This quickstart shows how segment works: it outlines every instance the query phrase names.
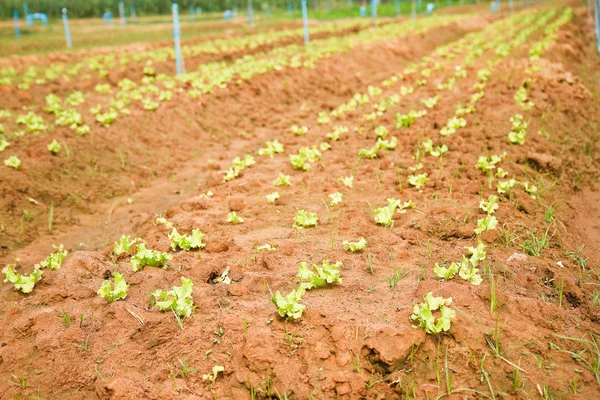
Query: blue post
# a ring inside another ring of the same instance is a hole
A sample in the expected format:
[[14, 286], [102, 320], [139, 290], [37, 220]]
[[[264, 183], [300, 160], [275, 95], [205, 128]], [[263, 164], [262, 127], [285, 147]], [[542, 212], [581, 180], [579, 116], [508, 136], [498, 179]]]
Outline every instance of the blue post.
[[396, 16], [400, 16], [401, 15], [400, 0], [395, 0], [395, 4]]
[[70, 32], [68, 19], [67, 14], [67, 9], [63, 7], [62, 12], [62, 16], [65, 34], [67, 45], [70, 49], [72, 46], [72, 41]]
[[415, 21], [416, 19], [416, 0], [412, 0], [412, 20]]
[[16, 39], [20, 37], [20, 35], [19, 14], [17, 9], [14, 9], [13, 14], [14, 18], [15, 30]]
[[302, 12], [303, 21], [304, 33], [304, 38], [305, 44], [309, 44], [309, 38], [308, 19], [307, 4], [307, 0], [301, 0]]
[[24, 2], [23, 5], [24, 16], [26, 17], [29, 13], [29, 9], [28, 4], [27, 2]]
[[126, 19], [124, 7], [124, 2], [122, 1], [120, 1], [118, 5], [119, 9], [120, 18], [121, 22], [121, 26], [125, 26], [126, 24]]
[[287, 5], [287, 10], [289, 15], [293, 15], [292, 3], [290, 2], [288, 2]]
[[420, 13], [421, 13], [422, 9], [422, 0], [417, 0], [417, 12]]
[[600, 54], [600, 0], [595, 0], [595, 23], [596, 29], [597, 45], [598, 51]]
[[180, 39], [181, 34], [179, 16], [178, 9], [178, 5], [176, 1], [173, 1], [172, 4], [173, 28], [175, 50], [177, 75], [181, 75], [183, 72], [181, 52]]
[[248, 22], [252, 28], [254, 26], [253, 9], [252, 0], [248, 0]]
[[371, 0], [371, 15], [374, 23], [376, 21], [377, 13], [376, 7], [377, 5], [377, 0]]
[[135, 5], [130, 5], [130, 14], [132, 21], [136, 22], [137, 18]]
[[193, 22], [194, 20], [195, 15], [194, 12], [194, 6], [192, 5], [190, 5], [189, 10], [190, 17], [190, 21]]

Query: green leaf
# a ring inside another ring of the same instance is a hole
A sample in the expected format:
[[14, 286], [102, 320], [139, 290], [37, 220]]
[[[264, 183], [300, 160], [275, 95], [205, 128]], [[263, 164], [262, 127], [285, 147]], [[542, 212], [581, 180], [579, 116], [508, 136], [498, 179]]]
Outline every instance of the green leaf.
[[117, 300], [124, 299], [127, 295], [128, 288], [131, 286], [126, 283], [123, 275], [117, 272], [113, 273], [114, 281], [114, 289], [112, 289], [110, 280], [105, 280], [97, 292], [99, 296], [105, 299], [110, 303]]
[[347, 251], [353, 252], [357, 252], [362, 250], [366, 247], [367, 243], [367, 242], [364, 237], [362, 237], [356, 242], [351, 242], [344, 240], [343, 243], [343, 249]]
[[156, 306], [162, 311], [167, 311], [171, 310], [176, 313], [179, 317], [187, 318], [191, 315], [194, 309], [192, 296], [193, 290], [193, 282], [189, 278], [181, 277], [182, 286], [174, 286], [172, 290], [169, 291], [157, 290], [152, 294], [152, 298], [154, 301]]

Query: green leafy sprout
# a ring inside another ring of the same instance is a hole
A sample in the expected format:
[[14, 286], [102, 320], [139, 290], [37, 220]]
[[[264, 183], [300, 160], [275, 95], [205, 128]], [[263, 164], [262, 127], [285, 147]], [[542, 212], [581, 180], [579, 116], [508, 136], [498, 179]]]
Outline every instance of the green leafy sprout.
[[193, 290], [193, 284], [192, 280], [181, 276], [181, 286], [174, 286], [172, 290], [164, 291], [159, 289], [153, 292], [151, 296], [152, 302], [162, 311], [167, 311], [171, 310], [179, 317], [186, 318], [190, 316], [194, 309], [192, 294]]
[[301, 304], [302, 297], [305, 292], [305, 288], [299, 287], [296, 289], [291, 291], [291, 292], [284, 296], [278, 291], [272, 296], [271, 301], [276, 305], [278, 312], [280, 316], [286, 318], [297, 319], [301, 317], [306, 307], [304, 304]]
[[294, 218], [294, 223], [293, 227], [296, 229], [300, 229], [310, 227], [316, 227], [318, 223], [318, 217], [316, 213], [312, 212], [308, 212], [303, 209], [299, 210]]
[[244, 218], [243, 218], [236, 213], [235, 211], [231, 211], [227, 216], [227, 222], [235, 225], [238, 224], [240, 224], [244, 222]]
[[350, 242], [346, 240], [344, 240], [342, 245], [344, 250], [347, 251], [354, 252], [352, 253], [358, 252], [362, 250], [366, 247], [367, 243], [366, 239], [362, 236], [358, 241], [354, 242]]
[[[415, 304], [413, 309], [413, 313], [410, 318], [414, 321], [418, 321], [420, 328], [424, 329], [426, 333], [437, 335], [442, 332], [447, 332], [451, 326], [451, 319], [455, 318], [456, 312], [449, 307], [452, 302], [452, 298], [433, 297], [432, 292], [429, 292], [425, 297], [423, 303]], [[437, 319], [433, 314], [437, 311]]]
[[178, 248], [186, 251], [190, 251], [192, 249], [201, 249], [205, 247], [205, 245], [202, 241], [205, 236], [199, 229], [193, 229], [191, 235], [180, 234], [175, 227], [168, 236], [171, 241], [171, 248], [174, 252]]
[[172, 259], [172, 255], [163, 252], [152, 250], [146, 248], [146, 244], [142, 242], [136, 245], [136, 254], [131, 257], [130, 263], [134, 272], [136, 272], [142, 268], [146, 266], [161, 267], [166, 267], [166, 263]]
[[113, 276], [114, 278], [114, 285], [110, 279], [104, 280], [101, 286], [97, 292], [99, 296], [105, 299], [110, 303], [111, 303], [117, 300], [123, 299], [127, 296], [127, 292], [130, 286], [126, 282], [124, 276], [118, 272], [114, 272]]
[[313, 263], [310, 268], [306, 262], [301, 262], [299, 265], [299, 270], [297, 277], [300, 281], [300, 287], [306, 290], [336, 283], [342, 283], [342, 279], [340, 277], [340, 269], [343, 265], [341, 261], [337, 261], [333, 264], [328, 261], [330, 260], [323, 260], [321, 268]]
[[35, 267], [31, 273], [26, 275], [16, 273], [16, 267], [20, 259], [16, 259], [14, 264], [9, 264], [4, 267], [2, 271], [5, 276], [4, 282], [7, 283], [8, 282], [12, 283], [14, 288], [24, 293], [31, 293], [33, 290], [37, 282], [42, 279], [43, 272], [41, 268]]

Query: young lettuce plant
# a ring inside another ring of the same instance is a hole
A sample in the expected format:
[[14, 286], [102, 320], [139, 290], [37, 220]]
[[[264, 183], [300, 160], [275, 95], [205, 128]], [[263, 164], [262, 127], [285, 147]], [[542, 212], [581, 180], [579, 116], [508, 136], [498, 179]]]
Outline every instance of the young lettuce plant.
[[282, 317], [286, 318], [297, 319], [301, 317], [306, 307], [304, 304], [301, 304], [302, 297], [305, 291], [301, 286], [296, 289], [291, 291], [291, 292], [284, 296], [278, 291], [272, 296], [271, 301], [274, 303], [278, 310], [278, 314]]
[[273, 185], [278, 186], [291, 186], [290, 176], [282, 173], [280, 173], [278, 177], [274, 182], [273, 180]]
[[424, 174], [410, 175], [408, 177], [408, 183], [415, 187], [415, 188], [420, 189], [423, 187], [428, 180], [428, 174], [426, 173], [422, 173]]
[[279, 154], [284, 152], [284, 146], [279, 141], [275, 140], [273, 141], [267, 141], [266, 143], [266, 147], [259, 149], [257, 153], [262, 156], [267, 156], [271, 158], [273, 158], [275, 154]]
[[293, 227], [296, 229], [300, 229], [308, 227], [316, 227], [318, 223], [318, 217], [316, 213], [312, 212], [308, 212], [303, 209], [299, 210], [294, 218], [294, 223]]
[[499, 194], [503, 194], [509, 192], [513, 187], [517, 185], [518, 181], [514, 179], [508, 179], [510, 180], [503, 181], [499, 181], [497, 185], [497, 191]]
[[354, 176], [348, 176], [346, 177], [340, 177], [338, 180], [345, 186], [349, 188], [353, 188]]
[[[443, 332], [447, 332], [451, 326], [451, 319], [455, 318], [456, 312], [449, 307], [452, 302], [452, 298], [433, 297], [432, 292], [429, 292], [425, 297], [423, 303], [415, 304], [413, 309], [413, 313], [410, 318], [414, 321], [418, 321], [420, 328], [424, 329], [426, 333], [432, 334], [436, 335]], [[434, 311], [438, 315], [437, 320], [434, 315]]]
[[489, 215], [491, 215], [495, 213], [495, 211], [500, 207], [497, 203], [498, 199], [498, 196], [494, 195], [490, 195], [487, 201], [486, 201], [482, 199], [479, 204], [480, 208], [484, 211]]
[[131, 254], [131, 247], [137, 242], [142, 240], [138, 238], [131, 239], [131, 237], [123, 234], [119, 240], [114, 243], [113, 249], [113, 253], [117, 256], [124, 253]]
[[317, 123], [320, 125], [324, 125], [330, 122], [330, 118], [326, 112], [323, 111], [318, 113]]
[[336, 283], [342, 283], [342, 279], [340, 277], [340, 267], [344, 266], [339, 260], [332, 264], [327, 260], [323, 260], [321, 268], [314, 264], [309, 268], [306, 262], [300, 262], [297, 277], [300, 281], [300, 287], [306, 290]]
[[176, 228], [173, 228], [171, 232], [168, 236], [171, 241], [171, 248], [174, 252], [178, 247], [183, 250], [188, 251], [192, 249], [201, 249], [205, 247], [205, 245], [202, 241], [205, 236], [199, 229], [193, 229], [191, 236], [179, 234]]
[[177, 317], [186, 318], [190, 316], [195, 308], [193, 304], [192, 291], [193, 293], [193, 284], [192, 280], [181, 276], [181, 286], [174, 286], [172, 290], [164, 291], [159, 289], [152, 293], [151, 298], [151, 302], [157, 306], [162, 311], [173, 311]]
[[57, 154], [60, 151], [61, 147], [59, 143], [58, 143], [56, 139], [54, 139], [51, 143], [47, 145], [47, 149], [53, 154]]
[[474, 230], [477, 235], [479, 235], [482, 233], [496, 228], [498, 222], [495, 216], [493, 215], [487, 215], [486, 217], [478, 220], [477, 224], [477, 228]]
[[342, 202], [343, 198], [343, 194], [339, 192], [334, 192], [336, 193], [329, 194], [330, 201], [330, 205], [332, 206], [336, 206]]
[[134, 272], [136, 272], [146, 266], [161, 267], [165, 268], [168, 261], [172, 260], [172, 256], [170, 254], [158, 251], [147, 249], [145, 243], [142, 242], [136, 245], [136, 254], [131, 257], [130, 263]]
[[42, 261], [41, 261], [39, 265], [41, 269], [50, 269], [55, 270], [60, 269], [68, 253], [67, 250], [64, 250], [64, 246], [62, 244], [58, 246], [53, 245], [55, 252], [49, 255]]
[[12, 283], [15, 290], [19, 290], [24, 293], [31, 293], [33, 290], [37, 282], [42, 279], [43, 271], [36, 266], [32, 272], [28, 275], [18, 274], [16, 271], [16, 267], [19, 262], [19, 259], [16, 259], [14, 264], [9, 264], [4, 267], [2, 271], [5, 276], [4, 282], [7, 283], [8, 282]]
[[241, 217], [237, 215], [238, 214], [234, 211], [231, 211], [227, 216], [227, 222], [235, 225], [240, 224], [244, 222], [244, 218]]
[[126, 282], [124, 276], [118, 272], [114, 272], [113, 276], [114, 278], [114, 285], [112, 285], [110, 279], [104, 280], [101, 286], [97, 292], [99, 296], [105, 299], [110, 303], [111, 303], [117, 300], [123, 299], [127, 296], [127, 292], [130, 286]]
[[296, 125], [292, 125], [290, 129], [292, 133], [298, 136], [300, 136], [305, 134], [308, 132], [308, 128], [305, 126], [299, 127]]
[[21, 167], [21, 161], [17, 156], [13, 155], [8, 158], [9, 159], [4, 160], [4, 164], [7, 166], [17, 170], [18, 169]]
[[347, 251], [355, 253], [361, 251], [366, 247], [367, 243], [366, 239], [362, 236], [358, 241], [354, 242], [350, 242], [346, 240], [344, 240], [342, 245], [344, 250]]
[[295, 169], [307, 171], [311, 168], [311, 163], [315, 163], [321, 158], [322, 154], [314, 145], [313, 148], [303, 147], [299, 149], [298, 154], [294, 154], [290, 155], [290, 162], [293, 168]]
[[271, 204], [274, 204], [276, 200], [280, 198], [280, 196], [278, 192], [277, 191], [266, 195], [267, 202]]

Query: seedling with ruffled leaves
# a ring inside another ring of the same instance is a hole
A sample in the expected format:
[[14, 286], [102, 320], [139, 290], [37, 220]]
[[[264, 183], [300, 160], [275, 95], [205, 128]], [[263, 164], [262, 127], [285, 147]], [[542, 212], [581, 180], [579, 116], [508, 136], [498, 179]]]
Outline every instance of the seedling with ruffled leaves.
[[114, 272], [113, 277], [113, 282], [109, 279], [103, 281], [103, 283], [97, 292], [99, 296], [105, 299], [110, 303], [118, 300], [123, 299], [127, 296], [127, 292], [130, 286], [126, 282], [124, 276], [118, 272]]
[[[436, 335], [443, 332], [447, 332], [451, 327], [451, 320], [456, 317], [456, 312], [449, 307], [452, 302], [452, 298], [433, 297], [432, 292], [429, 292], [425, 297], [423, 303], [415, 304], [413, 309], [413, 313], [410, 318], [414, 321], [418, 322], [420, 328], [424, 329], [426, 333], [432, 334]], [[435, 311], [437, 318], [433, 315]]]

